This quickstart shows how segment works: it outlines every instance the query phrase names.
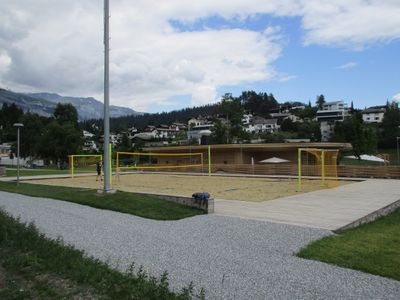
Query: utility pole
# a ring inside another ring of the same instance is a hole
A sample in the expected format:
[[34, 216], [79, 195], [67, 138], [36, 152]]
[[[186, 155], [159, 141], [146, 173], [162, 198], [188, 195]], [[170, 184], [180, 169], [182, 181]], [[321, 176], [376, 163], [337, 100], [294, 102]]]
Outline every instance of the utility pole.
[[110, 136], [109, 135], [110, 131], [109, 108], [109, 0], [104, 0], [104, 132], [103, 157], [104, 179], [104, 192], [107, 192], [111, 190], [111, 184], [110, 180], [111, 174], [111, 169], [109, 145]]

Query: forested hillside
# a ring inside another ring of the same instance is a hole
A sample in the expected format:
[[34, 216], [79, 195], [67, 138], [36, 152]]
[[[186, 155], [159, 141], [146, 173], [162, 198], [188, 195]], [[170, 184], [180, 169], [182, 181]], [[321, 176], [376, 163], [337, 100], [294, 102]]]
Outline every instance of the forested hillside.
[[[117, 132], [124, 130], [134, 125], [139, 131], [143, 130], [145, 126], [150, 125], [170, 124], [174, 122], [181, 122], [186, 124], [189, 119], [200, 116], [208, 116], [223, 115], [226, 113], [222, 103], [225, 99], [237, 103], [241, 110], [245, 111], [252, 112], [258, 115], [267, 117], [270, 110], [279, 108], [279, 104], [272, 94], [262, 93], [257, 93], [253, 91], [245, 91], [238, 97], [234, 97], [230, 94], [226, 94], [223, 98], [221, 102], [214, 104], [207, 105], [166, 112], [150, 114], [125, 116], [111, 119], [111, 130]], [[90, 130], [92, 125], [95, 124], [100, 127], [102, 126], [102, 120], [95, 120], [91, 119], [81, 123], [83, 129]], [[290, 103], [286, 103], [286, 105], [290, 105]]]

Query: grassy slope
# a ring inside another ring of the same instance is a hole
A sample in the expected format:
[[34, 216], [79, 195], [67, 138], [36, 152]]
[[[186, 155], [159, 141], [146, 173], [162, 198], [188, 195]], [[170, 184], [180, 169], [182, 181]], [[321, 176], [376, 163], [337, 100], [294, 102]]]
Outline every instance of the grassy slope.
[[[193, 295], [191, 287], [186, 288], [181, 294], [175, 294], [169, 291], [167, 275], [162, 276], [160, 280], [149, 276], [139, 269], [132, 266], [125, 274], [112, 269], [106, 264], [95, 259], [84, 256], [83, 252], [75, 249], [71, 246], [66, 246], [59, 240], [51, 240], [46, 238], [32, 225], [23, 225], [0, 210], [0, 299], [144, 299], [189, 299]], [[205, 298], [201, 293], [200, 298]]]
[[338, 232], [335, 236], [326, 237], [307, 246], [298, 253], [300, 257], [317, 260], [349, 268], [355, 269], [382, 276], [400, 280], [400, 209], [398, 209], [390, 215], [378, 219], [373, 222], [362, 225], [356, 228]]
[[76, 188], [52, 186], [38, 185], [22, 183], [18, 186], [13, 182], [0, 182], [0, 190], [10, 192], [22, 194], [37, 197], [43, 197], [57, 199], [87, 205], [93, 207], [121, 212], [157, 220], [176, 220], [197, 215], [204, 214], [202, 210], [175, 203], [149, 196], [119, 191], [114, 194], [98, 194], [96, 190]]

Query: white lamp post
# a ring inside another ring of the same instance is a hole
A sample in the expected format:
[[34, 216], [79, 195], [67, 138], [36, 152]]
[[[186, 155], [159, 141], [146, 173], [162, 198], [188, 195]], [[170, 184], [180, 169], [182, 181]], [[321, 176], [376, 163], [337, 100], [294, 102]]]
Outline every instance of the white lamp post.
[[19, 185], [19, 178], [20, 172], [19, 174], [20, 168], [20, 161], [19, 163], [20, 155], [20, 128], [24, 126], [22, 123], [14, 123], [13, 126], [17, 128], [17, 185]]

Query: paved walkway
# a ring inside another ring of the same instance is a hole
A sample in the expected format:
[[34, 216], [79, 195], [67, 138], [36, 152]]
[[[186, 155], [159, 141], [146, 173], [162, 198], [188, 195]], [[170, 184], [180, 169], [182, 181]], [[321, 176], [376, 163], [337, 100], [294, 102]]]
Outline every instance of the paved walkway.
[[243, 218], [277, 222], [332, 230], [336, 230], [345, 226], [400, 200], [400, 180], [378, 179], [362, 181], [330, 189], [316, 191], [258, 203], [252, 202], [225, 200], [215, 200], [215, 213], [219, 215], [242, 217]]
[[297, 251], [312, 241], [333, 233], [327, 230], [212, 215], [204, 215], [177, 221], [154, 221], [134, 216], [51, 199], [36, 198], [15, 194], [0, 192], [0, 206], [15, 216], [20, 216], [22, 221], [34, 221], [40, 231], [53, 238], [61, 236], [66, 243], [71, 243], [88, 254], [112, 264], [125, 271], [132, 262], [142, 266], [153, 275], [160, 276], [164, 271], [168, 271], [171, 287], [177, 291], [191, 282], [197, 287], [205, 287], [207, 299], [397, 299], [400, 294], [400, 282], [315, 261], [301, 259], [294, 256]]

